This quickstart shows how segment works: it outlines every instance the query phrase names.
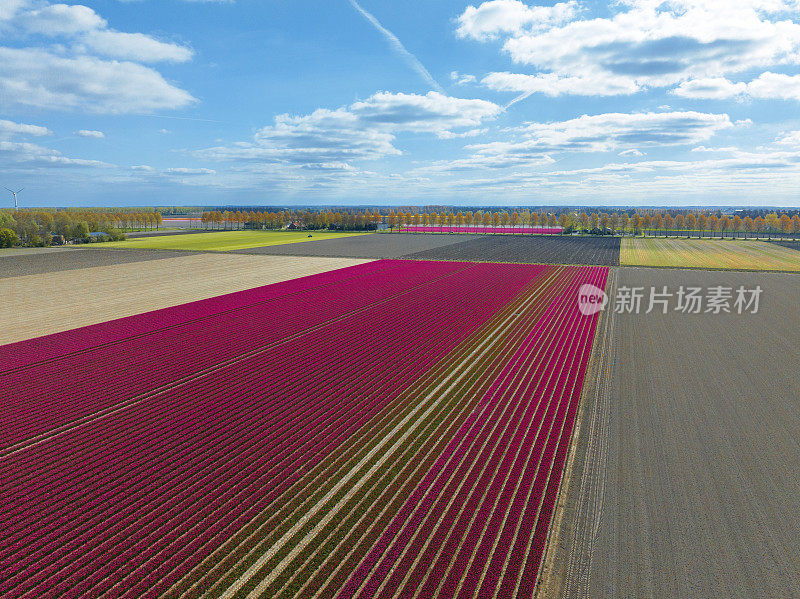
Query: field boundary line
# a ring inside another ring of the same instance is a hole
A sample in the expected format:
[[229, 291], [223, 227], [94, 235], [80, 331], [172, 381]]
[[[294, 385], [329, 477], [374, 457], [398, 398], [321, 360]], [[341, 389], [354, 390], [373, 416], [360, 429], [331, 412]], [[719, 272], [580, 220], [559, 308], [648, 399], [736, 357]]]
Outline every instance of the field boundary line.
[[[609, 362], [615, 318], [613, 310], [606, 310], [598, 327], [602, 334], [596, 331], [587, 373], [593, 384], [584, 384], [572, 439], [556, 502], [557, 507], [546, 542], [544, 555], [537, 580], [535, 597], [559, 596], [578, 597], [571, 592], [571, 579], [577, 552], [576, 522], [582, 519], [586, 507], [583, 499], [586, 486], [599, 481], [587, 481], [588, 463], [592, 456], [596, 459], [605, 458], [605, 452], [609, 403], [602, 395], [609, 379]], [[574, 467], [582, 434], [587, 440], [587, 447], [584, 451], [580, 480], [575, 478]], [[564, 523], [569, 509], [568, 498], [575, 490], [580, 482], [579, 495], [573, 518], [574, 522]], [[612, 297], [616, 286], [616, 270], [612, 268], [609, 273], [605, 292]], [[556, 558], [566, 552], [566, 564], [560, 573], [554, 571]], [[558, 545], [563, 533], [569, 534], [570, 548]]]

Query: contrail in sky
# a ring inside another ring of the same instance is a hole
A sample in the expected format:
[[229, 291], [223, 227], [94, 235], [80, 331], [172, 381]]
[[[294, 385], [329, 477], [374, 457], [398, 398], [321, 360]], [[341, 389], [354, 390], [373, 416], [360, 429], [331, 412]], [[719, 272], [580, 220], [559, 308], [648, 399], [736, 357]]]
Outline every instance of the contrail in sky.
[[352, 6], [380, 32], [384, 36], [395, 51], [415, 70], [423, 77], [430, 86], [441, 93], [446, 93], [417, 58], [407, 50], [397, 37], [390, 31], [381, 25], [381, 24], [375, 17], [360, 6], [356, 0], [349, 0]]
[[534, 90], [530, 91], [527, 91], [516, 97], [504, 106], [504, 110], [506, 110], [510, 107], [519, 102], [527, 98], [533, 94]]

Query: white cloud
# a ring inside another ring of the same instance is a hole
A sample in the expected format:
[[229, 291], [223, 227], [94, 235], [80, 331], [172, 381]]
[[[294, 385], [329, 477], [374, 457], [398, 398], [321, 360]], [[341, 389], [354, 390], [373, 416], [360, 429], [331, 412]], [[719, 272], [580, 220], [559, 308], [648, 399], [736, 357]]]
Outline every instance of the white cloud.
[[105, 134], [101, 131], [91, 130], [79, 130], [74, 133], [81, 137], [102, 139], [105, 138]]
[[474, 129], [483, 122], [496, 116], [501, 112], [500, 106], [487, 101], [456, 98], [433, 92], [423, 95], [380, 92], [363, 101], [335, 110], [319, 109], [306, 116], [278, 115], [273, 124], [257, 131], [252, 142], [242, 142], [229, 146], [214, 147], [194, 152], [197, 157], [215, 160], [231, 160], [298, 165], [347, 163], [352, 160], [372, 160], [402, 153], [392, 145], [398, 132], [432, 133], [443, 135], [461, 135], [452, 129], [469, 128]]
[[477, 79], [474, 75], [468, 74], [461, 74], [457, 71], [452, 71], [450, 75], [452, 81], [458, 85], [466, 85], [472, 83], [476, 83]]
[[724, 78], [695, 79], [684, 82], [671, 92], [682, 97], [696, 99], [713, 99], [717, 100], [728, 99], [737, 97], [744, 98], [791, 100], [800, 100], [800, 75], [789, 75], [774, 73], [767, 71], [748, 83], [742, 82], [734, 83]]
[[782, 146], [789, 146], [800, 149], [800, 131], [791, 131], [781, 135], [775, 140], [775, 144]]
[[30, 0], [3, 0], [0, 4], [0, 26], [3, 21], [7, 21], [14, 17], [20, 10], [30, 5]]
[[715, 148], [714, 147], [698, 146], [699, 147], [692, 148], [690, 152], [712, 152], [719, 153], [721, 152], [726, 153], [737, 152], [738, 148], [732, 146]]
[[741, 82], [734, 83], [722, 77], [709, 78], [693, 79], [683, 82], [670, 93], [681, 97], [699, 99], [714, 99], [719, 100], [732, 98], [746, 94], [747, 90], [747, 84]]
[[482, 41], [497, 39], [500, 34], [518, 34], [536, 32], [557, 25], [563, 24], [573, 19], [578, 11], [578, 3], [574, 0], [558, 3], [553, 6], [529, 6], [518, 0], [491, 0], [476, 7], [470, 5], [458, 19], [457, 35], [462, 38], [470, 38]]
[[92, 9], [84, 5], [53, 4], [39, 0], [35, 2], [6, 1], [0, 12], [0, 26], [7, 41], [16, 43], [12, 46], [0, 46], [0, 107], [17, 105], [56, 109], [76, 109], [101, 113], [141, 112], [184, 107], [195, 100], [189, 93], [168, 82], [155, 70], [142, 64], [162, 61], [183, 62], [192, 59], [192, 50], [179, 44], [161, 41], [142, 33], [125, 33], [109, 28], [108, 22]]
[[787, 100], [800, 100], [800, 75], [788, 75], [769, 72], [765, 72], [747, 85], [747, 92], [751, 97], [766, 99], [766, 98]]
[[212, 175], [216, 174], [216, 171], [212, 169], [202, 168], [188, 168], [180, 167], [178, 168], [169, 168], [164, 170], [164, 173], [170, 175]]
[[520, 93], [526, 97], [534, 93], [542, 93], [550, 97], [554, 97], [566, 94], [573, 95], [607, 96], [627, 95], [634, 93], [639, 89], [635, 82], [627, 80], [594, 75], [580, 76], [563, 76], [553, 73], [543, 73], [532, 75], [504, 72], [493, 72], [484, 77], [481, 82], [485, 87], [497, 91], [508, 91]]
[[710, 114], [687, 111], [662, 113], [609, 113], [590, 116], [586, 115], [571, 120], [548, 123], [530, 123], [506, 131], [516, 135], [517, 139], [470, 145], [465, 147], [473, 153], [469, 158], [435, 162], [431, 166], [418, 168], [415, 172], [454, 172], [480, 168], [499, 169], [546, 166], [556, 161], [551, 156], [558, 154], [619, 151], [619, 155], [637, 157], [645, 155], [639, 148], [695, 144], [712, 137], [719, 131], [734, 127], [727, 115]]
[[482, 154], [506, 154], [510, 153], [529, 154], [551, 153], [556, 151], [603, 152], [624, 148], [629, 149], [644, 146], [663, 146], [693, 144], [709, 139], [719, 131], [733, 127], [728, 115], [685, 111], [687, 112], [611, 113], [595, 115], [586, 115], [566, 121], [549, 123], [530, 123], [514, 130], [525, 136], [521, 141], [497, 142], [470, 147]]
[[472, 129], [465, 131], [461, 133], [455, 133], [446, 130], [437, 132], [437, 136], [441, 139], [449, 139], [464, 138], [475, 137], [484, 134], [488, 132], [488, 128], [483, 128], [481, 129]]
[[0, 163], [9, 163], [17, 166], [76, 167], [109, 167], [114, 166], [100, 161], [69, 158], [64, 156], [58, 151], [35, 144], [0, 141]]
[[40, 126], [27, 124], [22, 124], [6, 120], [0, 119], [0, 139], [6, 139], [15, 136], [43, 136], [52, 135], [52, 132], [48, 128]]
[[89, 7], [81, 5], [53, 4], [42, 8], [21, 13], [16, 17], [14, 25], [22, 28], [29, 32], [52, 37], [64, 35], [69, 36], [105, 28], [108, 23]]
[[152, 172], [156, 169], [148, 165], [134, 165], [130, 167], [131, 170], [139, 172]]
[[173, 62], [185, 62], [191, 59], [193, 55], [192, 50], [184, 46], [159, 41], [147, 35], [139, 33], [126, 33], [114, 31], [96, 31], [85, 37], [82, 42], [90, 49], [104, 56], [138, 61], [147, 63], [164, 61]]
[[[601, 95], [629, 94], [652, 87], [680, 86], [675, 93], [688, 97], [732, 97], [742, 91], [742, 85], [726, 81], [731, 75], [783, 66], [800, 66], [800, 25], [795, 21], [800, 4], [793, 0], [622, 0], [609, 6], [611, 16], [592, 18], [584, 3], [566, 7], [550, 18], [528, 19], [532, 11], [552, 10], [556, 7], [530, 7], [514, 0], [494, 0], [465, 10], [459, 19], [457, 35], [482, 40], [498, 38], [503, 41], [503, 50], [516, 63], [534, 69], [534, 73], [491, 73], [482, 82], [492, 89], [523, 93]], [[768, 72], [747, 85], [750, 97], [796, 97], [794, 83]]]
[[58, 56], [46, 50], [29, 48], [17, 49], [0, 47], [0, 105], [15, 104], [54, 109], [77, 109], [100, 113], [147, 113], [155, 110], [184, 107], [196, 101], [189, 93], [170, 84], [156, 71], [137, 63], [129, 62], [107, 61], [88, 56], [66, 57]]
[[364, 101], [355, 103], [347, 110], [354, 115], [366, 126], [386, 127], [391, 129], [421, 131], [438, 131], [455, 128], [479, 126], [486, 119], [496, 117], [501, 111], [500, 107], [491, 102], [477, 99], [462, 99], [449, 96], [436, 92], [430, 92], [426, 95], [380, 92]]

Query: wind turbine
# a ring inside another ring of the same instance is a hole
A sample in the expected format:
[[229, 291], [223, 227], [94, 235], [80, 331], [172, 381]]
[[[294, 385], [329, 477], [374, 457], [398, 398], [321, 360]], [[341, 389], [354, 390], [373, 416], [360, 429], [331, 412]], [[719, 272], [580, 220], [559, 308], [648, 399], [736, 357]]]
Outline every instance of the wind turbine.
[[15, 209], [16, 210], [18, 210], [18, 206], [17, 195], [18, 194], [25, 189], [23, 188], [22, 188], [16, 192], [8, 188], [4, 188], [12, 194], [14, 199]]

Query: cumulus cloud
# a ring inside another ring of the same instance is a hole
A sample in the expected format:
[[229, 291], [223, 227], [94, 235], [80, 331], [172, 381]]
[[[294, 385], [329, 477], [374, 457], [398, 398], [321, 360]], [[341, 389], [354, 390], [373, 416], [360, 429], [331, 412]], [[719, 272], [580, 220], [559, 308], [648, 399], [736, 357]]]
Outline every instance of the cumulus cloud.
[[460, 99], [433, 92], [423, 95], [380, 92], [369, 98], [335, 110], [319, 109], [306, 116], [278, 115], [273, 124], [257, 131], [252, 142], [241, 142], [233, 145], [209, 148], [195, 153], [198, 157], [215, 160], [233, 160], [296, 165], [348, 163], [353, 160], [372, 160], [402, 153], [393, 145], [397, 132], [435, 133], [444, 136], [462, 134], [451, 130], [465, 128], [474, 129], [486, 120], [496, 117], [502, 111], [496, 104], [482, 100]]
[[574, 76], [563, 76], [553, 73], [542, 73], [533, 75], [505, 72], [493, 72], [482, 78], [481, 83], [488, 88], [497, 91], [506, 91], [522, 93], [518, 101], [534, 93], [541, 93], [551, 97], [565, 95], [609, 96], [626, 95], [634, 93], [639, 89], [635, 82], [596, 75]]
[[26, 48], [21, 49], [0, 47], [0, 103], [18, 104], [53, 109], [79, 109], [100, 113], [144, 113], [162, 109], [185, 107], [195, 101], [189, 93], [170, 84], [157, 71], [133, 62], [108, 61], [88, 56], [62, 57], [44, 49]]
[[[497, 39], [502, 41], [502, 50], [517, 64], [532, 69], [533, 73], [492, 72], [482, 80], [491, 89], [527, 94], [542, 93], [552, 96], [565, 94], [602, 96], [629, 94], [652, 87], [676, 87], [676, 94], [686, 97], [728, 98], [745, 92], [756, 98], [796, 98], [794, 83], [769, 72], [770, 67], [800, 65], [800, 25], [795, 21], [799, 4], [794, 0], [626, 0], [610, 4], [611, 16], [594, 18], [584, 3], [559, 3], [551, 7], [529, 6], [515, 0], [494, 0], [466, 8], [458, 20], [457, 36], [483, 41]], [[764, 73], [746, 86], [728, 81], [732, 75], [760, 70]]]
[[80, 159], [65, 157], [58, 151], [35, 144], [4, 141], [0, 141], [0, 164], [11, 164], [16, 166], [37, 167], [111, 167], [112, 165], [101, 161]]
[[578, 118], [565, 121], [549, 123], [529, 123], [515, 130], [524, 136], [524, 140], [509, 142], [495, 142], [470, 147], [481, 153], [541, 153], [558, 151], [603, 152], [623, 148], [628, 149], [637, 147], [693, 144], [709, 139], [719, 131], [733, 127], [728, 115], [687, 111], [683, 112], [613, 113], [594, 115], [584, 115]]
[[108, 57], [132, 60], [145, 63], [165, 61], [170, 62], [186, 62], [192, 58], [193, 52], [189, 48], [179, 45], [160, 41], [140, 33], [126, 33], [114, 31], [96, 31], [82, 41], [87, 48], [97, 53]]
[[35, 136], [37, 137], [51, 135], [52, 133], [48, 128], [41, 126], [27, 124], [23, 124], [0, 119], [0, 139], [7, 139], [13, 136]]
[[457, 35], [462, 38], [469, 38], [481, 41], [497, 39], [501, 35], [532, 33], [563, 24], [573, 19], [578, 11], [578, 3], [574, 0], [558, 3], [553, 6], [529, 6], [518, 0], [492, 0], [477, 6], [469, 6], [458, 19]]
[[101, 113], [138, 112], [184, 107], [196, 100], [190, 94], [164, 79], [159, 72], [145, 64], [157, 62], [184, 62], [192, 59], [193, 51], [188, 47], [140, 33], [119, 32], [109, 26], [108, 22], [88, 6], [58, 3], [17, 1], [7, 1], [0, 10], [0, 27], [6, 40], [17, 43], [0, 47], [0, 105], [19, 105], [58, 109], [78, 109]]
[[495, 169], [521, 167], [545, 166], [554, 162], [553, 155], [562, 154], [617, 151], [622, 156], [638, 157], [644, 155], [640, 148], [694, 144], [713, 137], [717, 132], [734, 127], [727, 115], [686, 111], [682, 112], [648, 113], [610, 113], [595, 115], [586, 115], [571, 120], [547, 123], [528, 123], [520, 127], [507, 130], [516, 139], [469, 145], [465, 147], [473, 153], [469, 158], [436, 162], [430, 167], [423, 167], [417, 170], [421, 172], [438, 171], [460, 171], [478, 168]]
[[800, 75], [789, 75], [766, 71], [750, 82], [732, 82], [724, 78], [695, 79], [683, 82], [671, 92], [676, 95], [687, 98], [698, 99], [711, 99], [718, 100], [736, 98], [778, 99], [783, 100], [800, 100]]
[[744, 95], [747, 91], [747, 84], [742, 82], [734, 83], [722, 77], [708, 78], [693, 79], [683, 82], [670, 93], [681, 97], [699, 99], [714, 99], [718, 100], [731, 98]]
[[88, 130], [82, 129], [84, 130], [79, 130], [74, 133], [81, 137], [102, 139], [105, 138], [105, 134], [101, 131], [92, 130]]

